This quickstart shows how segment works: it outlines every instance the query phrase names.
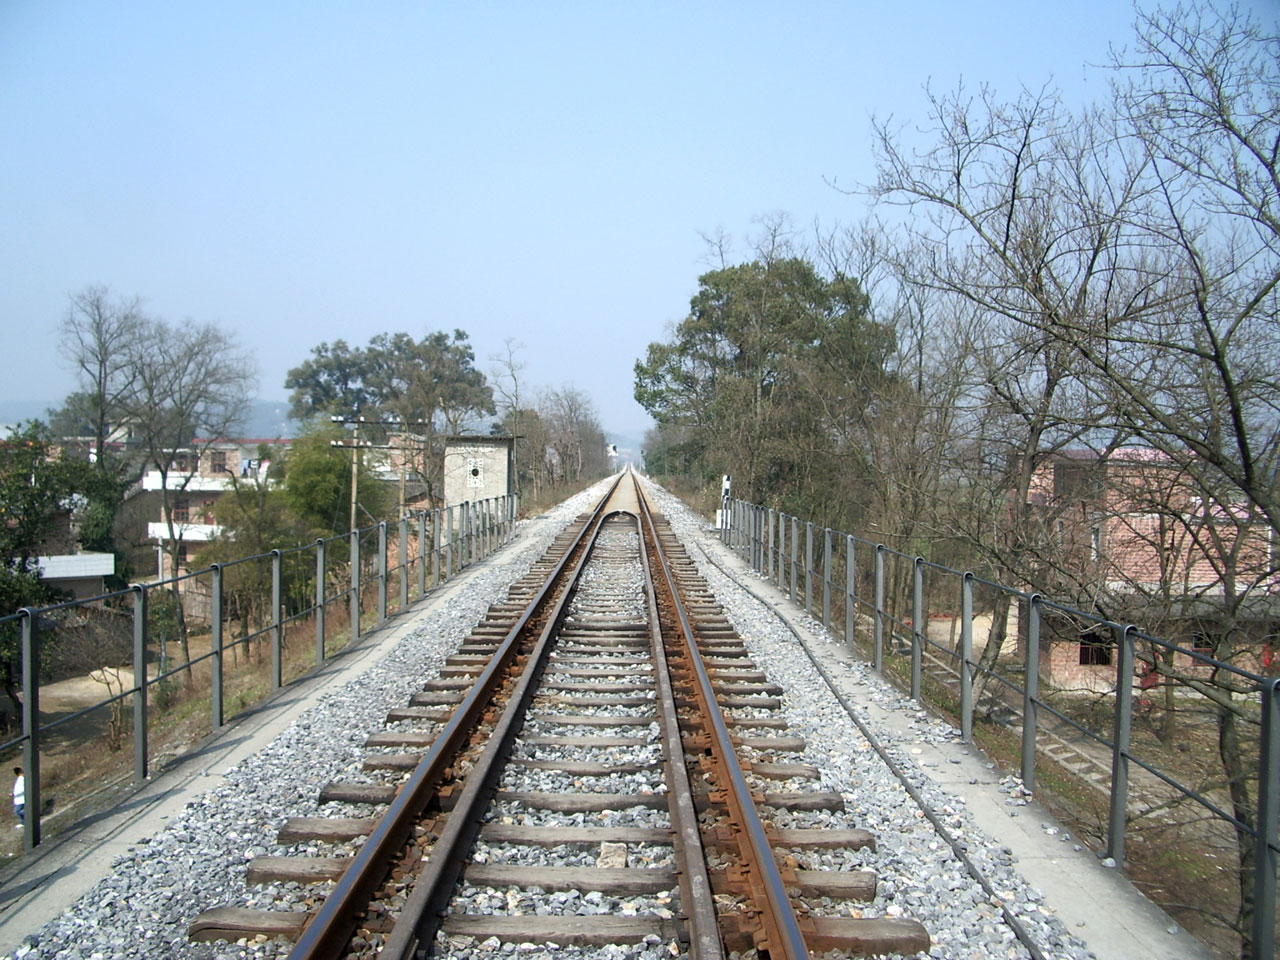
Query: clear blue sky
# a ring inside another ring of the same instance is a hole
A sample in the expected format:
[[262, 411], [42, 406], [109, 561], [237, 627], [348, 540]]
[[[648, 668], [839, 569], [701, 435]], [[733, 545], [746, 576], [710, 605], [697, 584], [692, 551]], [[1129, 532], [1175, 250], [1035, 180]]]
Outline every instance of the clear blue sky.
[[[607, 430], [638, 434], [649, 421], [632, 398], [632, 364], [684, 312], [706, 262], [701, 233], [747, 234], [755, 217], [783, 210], [799, 224], [856, 220], [863, 204], [829, 187], [870, 181], [869, 117], [924, 118], [923, 85], [990, 82], [1007, 93], [1055, 79], [1072, 100], [1104, 92], [1107, 44], [1128, 42], [1133, 11], [1122, 2], [694, 3], [106, 3], [6, 0], [0, 3], [0, 320], [6, 357], [0, 406], [23, 400], [55, 406], [74, 384], [54, 347], [69, 294], [93, 283], [141, 297], [154, 315], [214, 321], [234, 331], [259, 360], [262, 399], [284, 398], [284, 375], [323, 340], [363, 344], [377, 332], [465, 329], [483, 370], [508, 336], [521, 340], [529, 385], [574, 385], [592, 395]], [[1276, 0], [1255, 0], [1244, 8], [1275, 17]]]

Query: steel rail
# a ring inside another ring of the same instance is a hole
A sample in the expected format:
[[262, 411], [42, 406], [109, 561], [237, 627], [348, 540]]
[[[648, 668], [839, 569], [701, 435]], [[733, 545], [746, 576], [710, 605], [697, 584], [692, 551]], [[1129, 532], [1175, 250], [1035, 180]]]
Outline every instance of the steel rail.
[[554, 586], [589, 530], [598, 529], [606, 505], [621, 481], [620, 475], [596, 506], [592, 514], [506, 636], [461, 703], [396, 796], [372, 833], [303, 931], [289, 954], [293, 960], [335, 960], [347, 953], [347, 946], [374, 892], [386, 876], [393, 858], [408, 842], [416, 822], [502, 683], [506, 666], [514, 656], [523, 632], [552, 596]]
[[559, 631], [583, 571], [592, 554], [604, 524], [615, 513], [593, 517], [590, 536], [531, 652], [499, 720], [495, 723], [483, 751], [467, 775], [456, 802], [421, 870], [392, 930], [378, 955], [386, 960], [404, 960], [425, 955], [433, 943], [460, 875], [506, 758], [521, 727], [543, 671], [552, 640]]
[[743, 861], [743, 872], [752, 887], [760, 911], [765, 940], [756, 945], [762, 952], [767, 951], [771, 960], [801, 960], [810, 956], [800, 926], [776, 863], [765, 830], [754, 803], [708, 673], [698, 650], [692, 626], [686, 613], [644, 492], [638, 490], [641, 512], [653, 536], [654, 551], [669, 591], [695, 681], [695, 694], [708, 728], [713, 762], [724, 780], [726, 804], [739, 832], [737, 837]]
[[[645, 590], [650, 622], [650, 643], [658, 696], [656, 704], [664, 746], [668, 792], [668, 808], [676, 841], [674, 846], [680, 884], [682, 911], [687, 919], [691, 956], [696, 960], [723, 960], [726, 954], [720, 932], [715, 904], [690, 783], [667, 658], [665, 651], [651, 564], [645, 546], [645, 529], [641, 517], [633, 514], [641, 547], [640, 556], [645, 576]], [[633, 476], [637, 497], [643, 496]]]

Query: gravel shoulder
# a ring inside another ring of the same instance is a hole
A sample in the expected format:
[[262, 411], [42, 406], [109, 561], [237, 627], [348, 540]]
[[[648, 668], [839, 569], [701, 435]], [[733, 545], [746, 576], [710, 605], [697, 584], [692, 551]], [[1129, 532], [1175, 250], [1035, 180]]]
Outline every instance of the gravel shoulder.
[[[978, 749], [961, 741], [959, 730], [919, 706], [847, 651], [845, 645], [719, 542], [717, 534], [673, 496], [657, 488], [653, 494], [763, 670], [787, 690], [783, 703], [793, 732], [809, 741], [804, 759], [824, 770], [824, 787], [842, 792], [858, 826], [878, 833], [880, 849], [865, 865], [877, 870], [881, 881], [876, 899], [865, 916], [912, 916], [924, 923], [934, 940], [931, 958], [1032, 957], [999, 916], [1003, 905], [1020, 921], [1041, 956], [1063, 960], [1212, 960], [1211, 952], [1138, 891], [1119, 871], [1107, 868], [1022, 789], [1019, 779], [997, 769]], [[857, 715], [971, 859], [997, 896], [992, 897], [969, 873], [848, 716], [803, 649], [811, 650]]]
[[[594, 491], [587, 491], [526, 526], [516, 542], [432, 597], [354, 656], [325, 670], [325, 681], [286, 690], [280, 712], [261, 711], [232, 727], [221, 746], [191, 759], [170, 780], [143, 787], [111, 824], [90, 824], [52, 846], [62, 851], [27, 858], [0, 876], [0, 950], [10, 957], [73, 960], [92, 957], [155, 958], [274, 957], [288, 953], [287, 943], [196, 944], [186, 941], [187, 922], [200, 911], [220, 904], [305, 909], [310, 893], [297, 885], [247, 889], [241, 864], [258, 855], [283, 853], [274, 836], [284, 816], [317, 816], [319, 788], [333, 778], [360, 776], [365, 738], [439, 667], [485, 610], [543, 551], [554, 535], [585, 506]], [[862, 719], [987, 874], [1003, 900], [1033, 931], [1043, 955], [1066, 960], [1208, 957], [1170, 919], [1137, 895], [1122, 877], [1049, 831], [1052, 821], [941, 722], [904, 699], [799, 615], [728, 553], [679, 502], [659, 490], [655, 495], [766, 673], [787, 689], [785, 710], [793, 731], [809, 741], [803, 759], [823, 770], [823, 787], [844, 793], [847, 818], [830, 826], [862, 826], [879, 834], [879, 850], [864, 863], [881, 876], [880, 892], [864, 915], [914, 915], [931, 931], [937, 958], [1031, 957], [1014, 936], [987, 892], [970, 876], [834, 698], [778, 612], [803, 631], [836, 671]], [[1076, 901], [1023, 875], [1035, 860], [1069, 861], [1068, 853], [1080, 860], [1063, 874], [1080, 888]], [[1131, 894], [1164, 919], [1139, 929]], [[536, 947], [520, 956], [552, 955]], [[1043, 856], [1049, 845], [1062, 857]]]
[[569, 499], [540, 518], [522, 525], [517, 539], [493, 557], [441, 587], [406, 616], [369, 635], [358, 650], [330, 662], [318, 676], [289, 687], [270, 704], [234, 722], [216, 740], [128, 798], [113, 815], [82, 825], [0, 874], [0, 957], [66, 959], [88, 958], [190, 958], [283, 956], [288, 943], [204, 944], [187, 942], [187, 924], [198, 912], [221, 904], [279, 906], [293, 900], [302, 910], [308, 891], [247, 889], [241, 864], [259, 855], [285, 852], [274, 837], [285, 817], [319, 815], [318, 793], [324, 783], [361, 769], [364, 739], [381, 726], [389, 708], [402, 705], [439, 667], [488, 608], [543, 553], [555, 535], [603, 490], [600, 486]]

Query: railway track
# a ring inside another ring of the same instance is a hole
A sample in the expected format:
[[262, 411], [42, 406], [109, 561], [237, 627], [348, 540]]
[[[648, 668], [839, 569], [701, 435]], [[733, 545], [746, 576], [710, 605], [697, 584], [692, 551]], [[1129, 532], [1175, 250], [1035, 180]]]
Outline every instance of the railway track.
[[806, 812], [839, 809], [842, 797], [817, 787], [818, 770], [792, 759], [805, 742], [788, 734], [780, 712], [782, 692], [759, 671], [684, 552], [628, 473], [588, 515], [567, 527], [548, 552], [488, 613], [441, 671], [367, 742], [363, 779], [326, 786], [321, 798], [342, 815], [287, 820], [276, 841], [322, 854], [257, 858], [248, 865], [249, 883], [315, 883], [318, 908], [304, 912], [221, 906], [193, 919], [188, 934], [198, 940], [280, 937], [293, 941], [292, 958], [445, 956], [478, 943], [549, 943], [588, 949], [613, 944], [652, 944], [707, 960], [750, 950], [779, 959], [837, 950], [844, 954], [911, 953], [929, 949], [928, 933], [914, 920], [861, 918], [856, 903], [873, 898], [876, 878], [870, 871], [804, 870], [807, 851], [875, 845], [866, 831], [780, 827]]

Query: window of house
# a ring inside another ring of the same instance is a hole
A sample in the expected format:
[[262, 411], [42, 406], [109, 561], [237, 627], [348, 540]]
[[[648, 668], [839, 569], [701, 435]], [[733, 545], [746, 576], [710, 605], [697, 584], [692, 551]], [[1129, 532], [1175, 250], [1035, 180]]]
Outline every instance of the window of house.
[[220, 473], [227, 472], [227, 455], [226, 451], [211, 451], [211, 468], [214, 473]]
[[1079, 658], [1079, 664], [1093, 666], [1108, 666], [1112, 665], [1113, 647], [1112, 641], [1096, 634], [1083, 634], [1080, 639]]
[[177, 563], [180, 571], [188, 567], [189, 557], [187, 544], [183, 543], [178, 546]]
[[1220, 636], [1216, 634], [1204, 632], [1197, 632], [1192, 635], [1191, 642], [1191, 648], [1194, 652], [1202, 655], [1211, 657], [1215, 656]]
[[189, 522], [189, 501], [185, 498], [178, 498], [175, 502], [173, 508], [173, 518], [175, 522]]

